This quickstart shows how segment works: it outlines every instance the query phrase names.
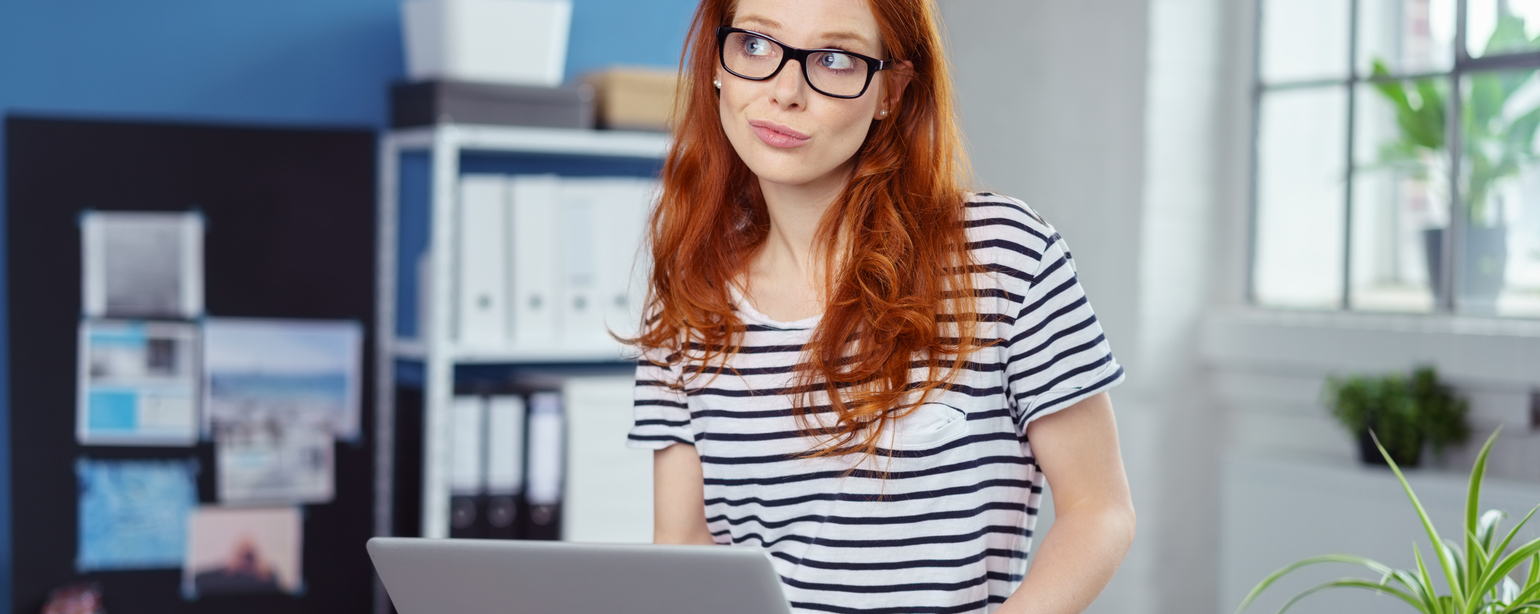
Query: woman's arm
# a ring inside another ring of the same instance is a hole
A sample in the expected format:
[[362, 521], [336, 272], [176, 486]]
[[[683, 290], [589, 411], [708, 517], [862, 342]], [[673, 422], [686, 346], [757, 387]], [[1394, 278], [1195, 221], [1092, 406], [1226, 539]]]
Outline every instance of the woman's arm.
[[1099, 393], [1063, 410], [1030, 422], [1027, 430], [1032, 452], [1050, 484], [1056, 518], [1034, 556], [1034, 562], [1020, 587], [995, 613], [999, 614], [1078, 614], [1089, 606], [1112, 578], [1135, 536], [1135, 516], [1118, 444], [1117, 430], [1108, 394]]
[[705, 519], [702, 465], [695, 446], [675, 444], [654, 453], [654, 542], [658, 544], [692, 544], [711, 545], [715, 543]]

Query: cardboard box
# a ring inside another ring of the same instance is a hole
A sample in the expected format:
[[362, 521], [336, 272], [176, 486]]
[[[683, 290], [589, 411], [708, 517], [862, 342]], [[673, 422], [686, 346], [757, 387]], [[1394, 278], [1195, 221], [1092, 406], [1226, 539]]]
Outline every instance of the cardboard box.
[[586, 76], [583, 81], [593, 86], [595, 91], [598, 123], [600, 127], [614, 129], [664, 131], [669, 130], [668, 121], [672, 112], [678, 80], [676, 71], [654, 68], [627, 67], [612, 69]]
[[559, 86], [564, 78], [572, 6], [570, 0], [408, 0], [402, 4], [403, 32], [409, 78], [414, 81], [445, 80], [545, 86]]

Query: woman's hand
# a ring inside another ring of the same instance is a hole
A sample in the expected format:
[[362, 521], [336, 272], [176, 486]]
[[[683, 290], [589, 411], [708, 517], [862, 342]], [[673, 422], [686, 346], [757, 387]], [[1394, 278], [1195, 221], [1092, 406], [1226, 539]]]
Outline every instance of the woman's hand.
[[1109, 582], [1127, 552], [1135, 533], [1135, 516], [1120, 452], [1115, 421], [1109, 396], [1105, 392], [1087, 398], [1069, 407], [1029, 423], [1028, 437], [1034, 457], [1051, 485], [1055, 516], [1051, 528], [1036, 551], [1030, 571], [1018, 590], [995, 612], [999, 614], [1078, 614], [1090, 605]]
[[715, 545], [705, 519], [702, 463], [694, 446], [677, 443], [654, 453], [654, 544], [688, 544]]

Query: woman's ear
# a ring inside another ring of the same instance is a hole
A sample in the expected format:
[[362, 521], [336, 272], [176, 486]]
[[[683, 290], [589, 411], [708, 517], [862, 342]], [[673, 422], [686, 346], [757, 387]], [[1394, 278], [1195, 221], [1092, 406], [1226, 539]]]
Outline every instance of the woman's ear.
[[883, 96], [874, 115], [875, 119], [884, 119], [891, 115], [896, 113], [904, 91], [912, 77], [913, 65], [911, 61], [900, 61], [894, 68], [883, 72], [884, 80], [882, 91]]

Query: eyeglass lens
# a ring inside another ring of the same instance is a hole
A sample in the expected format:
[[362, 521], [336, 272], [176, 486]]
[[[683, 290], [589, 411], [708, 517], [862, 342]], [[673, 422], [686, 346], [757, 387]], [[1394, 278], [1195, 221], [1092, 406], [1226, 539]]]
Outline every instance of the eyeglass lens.
[[[866, 86], [869, 67], [865, 60], [849, 54], [830, 51], [816, 51], [807, 57], [804, 73], [810, 85], [821, 92], [836, 96], [858, 96]], [[724, 40], [722, 58], [727, 69], [744, 77], [752, 79], [768, 78], [782, 63], [782, 57], [785, 53], [781, 46], [772, 40], [742, 32], [730, 32]]]

